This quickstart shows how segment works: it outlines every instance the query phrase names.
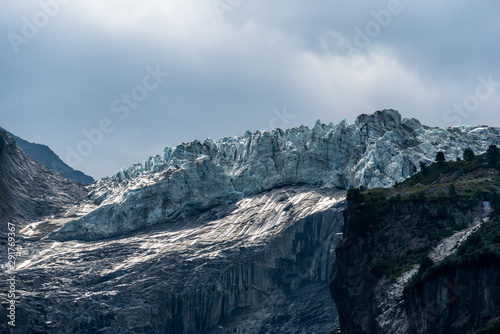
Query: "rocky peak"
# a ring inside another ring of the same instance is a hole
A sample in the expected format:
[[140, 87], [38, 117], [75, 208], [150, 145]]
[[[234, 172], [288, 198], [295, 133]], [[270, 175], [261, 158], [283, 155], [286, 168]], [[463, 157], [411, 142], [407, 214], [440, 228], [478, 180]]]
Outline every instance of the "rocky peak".
[[372, 133], [373, 137], [381, 137], [386, 131], [390, 131], [401, 128], [401, 117], [400, 113], [396, 110], [390, 109], [383, 109], [375, 112], [371, 114], [362, 114], [356, 118], [355, 123], [358, 127], [362, 128], [366, 127], [368, 133]]

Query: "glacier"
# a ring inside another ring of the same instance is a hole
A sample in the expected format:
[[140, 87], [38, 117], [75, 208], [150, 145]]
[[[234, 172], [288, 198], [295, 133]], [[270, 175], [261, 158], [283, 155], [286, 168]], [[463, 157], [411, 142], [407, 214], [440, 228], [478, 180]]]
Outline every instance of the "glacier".
[[[328, 283], [336, 257], [335, 248], [342, 238], [343, 214], [346, 204], [346, 188], [362, 186], [369, 188], [391, 186], [418, 170], [420, 160], [430, 164], [439, 150], [444, 151], [448, 160], [461, 156], [464, 148], [469, 146], [477, 153], [482, 153], [491, 144], [500, 145], [500, 129], [481, 125], [440, 128], [425, 126], [415, 119], [403, 119], [396, 110], [383, 110], [367, 115], [361, 115], [350, 125], [345, 119], [336, 125], [318, 122], [311, 128], [303, 126], [286, 130], [246, 132], [243, 136], [191, 142], [165, 148], [164, 152], [84, 187], [47, 171], [17, 148], [13, 139], [0, 156], [0, 166], [14, 176], [2, 178], [8, 188], [24, 196], [2, 196], [2, 204], [15, 205], [19, 227], [18, 237], [21, 245], [17, 267], [20, 322], [14, 333], [165, 333], [326, 333], [339, 324], [337, 310], [331, 298]], [[55, 189], [57, 196], [46, 192], [39, 206], [44, 209], [31, 212], [25, 210], [30, 187], [20, 188], [13, 182], [23, 177], [35, 180], [38, 188]], [[400, 310], [397, 305], [401, 281], [388, 292], [382, 324]], [[440, 254], [454, 246], [455, 237], [439, 249]], [[6, 316], [7, 309], [0, 307], [0, 316]], [[0, 332], [8, 330], [5, 323], [0, 325]]]
[[337, 125], [320, 123], [319, 119], [311, 130], [305, 126], [283, 130], [247, 132], [241, 137], [226, 137], [215, 141], [211, 139], [180, 144], [176, 147], [166, 147], [162, 156], [158, 155], [119, 171], [110, 177], [99, 180], [90, 186], [90, 193], [86, 201], [74, 209], [75, 218], [48, 236], [54, 240], [92, 240], [125, 234], [154, 224], [172, 222], [223, 204], [234, 203], [248, 196], [288, 185], [306, 185], [343, 189], [362, 186], [367, 188], [388, 187], [407, 178], [419, 169], [419, 162], [431, 163], [438, 151], [444, 151], [447, 160], [455, 160], [469, 146], [477, 153], [485, 152], [490, 144], [500, 145], [500, 129], [483, 125], [442, 128], [425, 126], [415, 119], [403, 119], [397, 110], [387, 109], [359, 116], [352, 125], [344, 119]]

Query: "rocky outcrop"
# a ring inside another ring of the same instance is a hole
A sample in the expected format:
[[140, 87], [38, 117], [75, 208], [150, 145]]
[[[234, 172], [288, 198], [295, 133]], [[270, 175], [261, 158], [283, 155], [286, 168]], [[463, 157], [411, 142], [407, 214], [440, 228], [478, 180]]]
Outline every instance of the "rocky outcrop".
[[50, 168], [54, 171], [62, 174], [65, 178], [84, 184], [90, 184], [95, 180], [91, 177], [78, 170], [75, 170], [63, 162], [48, 146], [29, 142], [1, 128], [0, 129], [3, 130], [13, 138], [22, 150], [36, 161]]
[[80, 185], [63, 177], [49, 168], [35, 161], [23, 152], [13, 139], [5, 132], [0, 129], [0, 222], [6, 222], [10, 219], [17, 219], [21, 223], [38, 219], [42, 217], [56, 215], [66, 210], [75, 203], [83, 199], [87, 191]]
[[[467, 265], [454, 268], [428, 279], [405, 291], [404, 297], [407, 315], [410, 324], [409, 333], [455, 333], [459, 334], [476, 333], [484, 327], [488, 320], [500, 316], [500, 261], [495, 265]], [[490, 333], [498, 333], [498, 329]]]
[[500, 262], [500, 230], [498, 208], [483, 200], [494, 198], [500, 188], [499, 168], [488, 168], [484, 156], [470, 163], [462, 162], [443, 164], [435, 164], [428, 169], [425, 175], [421, 173], [395, 188], [360, 191], [352, 189], [348, 193], [348, 204], [344, 214], [343, 239], [336, 248], [337, 257], [332, 274], [330, 289], [339, 312], [339, 322], [342, 333], [477, 333], [500, 315], [500, 294], [498, 269]]
[[170, 222], [225, 203], [232, 203], [246, 196], [288, 185], [305, 184], [317, 186], [346, 188], [350, 186], [387, 187], [406, 178], [416, 171], [420, 161], [433, 161], [438, 150], [444, 151], [447, 157], [454, 160], [468, 145], [478, 152], [485, 151], [490, 143], [500, 143], [500, 132], [498, 128], [478, 127], [432, 128], [422, 125], [415, 119], [402, 119], [396, 110], [382, 110], [370, 115], [360, 115], [353, 124], [347, 124], [345, 120], [337, 125], [325, 125], [318, 121], [312, 130], [304, 126], [285, 130], [247, 132], [244, 136], [225, 138], [215, 141], [208, 139], [203, 142], [184, 143], [174, 148], [166, 147], [163, 156], [158, 156], [120, 171], [110, 178], [100, 180], [93, 185], [86, 207], [86, 212], [57, 231], [50, 237], [59, 240], [90, 240], [119, 235], [161, 222]]
[[[335, 258], [334, 247], [340, 237], [345, 192], [333, 189], [322, 189], [306, 186], [281, 188], [245, 198], [233, 204], [222, 205], [187, 219], [182, 219], [172, 224], [160, 224], [124, 237], [90, 242], [55, 242], [45, 238], [31, 243], [24, 239], [25, 251], [20, 264], [16, 269], [19, 282], [17, 286], [20, 298], [16, 316], [19, 320], [11, 333], [186, 333], [328, 333], [336, 322], [336, 311], [328, 290], [328, 279]], [[32, 224], [28, 238], [40, 228], [40, 224]], [[5, 308], [1, 308], [0, 316], [4, 317]], [[5, 322], [0, 325], [2, 330], [6, 329]]]
[[[437, 212], [437, 205], [408, 202], [389, 205], [382, 221], [371, 231], [369, 227], [359, 230], [354, 228], [353, 205], [346, 211], [347, 223], [344, 228], [344, 239], [339, 245], [336, 251], [338, 260], [335, 264], [330, 288], [340, 314], [340, 323], [344, 333], [405, 333], [409, 331], [407, 317], [404, 307], [403, 289], [417, 272], [420, 262], [410, 262], [412, 257], [433, 253], [441, 248], [439, 234], [450, 234], [452, 230], [458, 229], [457, 236], [477, 225], [477, 217], [487, 217], [480, 203], [469, 207], [464, 203], [447, 203], [450, 216], [449, 220], [434, 220], [432, 216]], [[381, 266], [394, 266], [393, 270], [379, 271], [385, 268]], [[425, 210], [429, 210], [429, 219], [421, 213]], [[450, 254], [452, 250], [440, 255], [441, 259]]]

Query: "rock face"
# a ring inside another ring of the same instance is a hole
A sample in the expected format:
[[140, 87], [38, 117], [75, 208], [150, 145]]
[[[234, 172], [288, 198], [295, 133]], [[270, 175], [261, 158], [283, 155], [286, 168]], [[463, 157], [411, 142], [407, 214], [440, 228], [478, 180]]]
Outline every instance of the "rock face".
[[497, 196], [500, 189], [499, 167], [490, 168], [483, 157], [470, 163], [464, 162], [430, 166], [426, 176], [422, 172], [395, 188], [370, 190], [359, 192], [352, 190], [348, 193], [348, 202], [344, 215], [343, 239], [336, 248], [337, 259], [334, 265], [330, 287], [339, 315], [341, 333], [478, 333], [500, 316], [500, 285], [498, 272], [500, 264], [500, 209], [497, 204], [492, 208], [488, 200]]
[[[397, 207], [398, 214], [388, 213], [380, 233], [358, 233], [349, 231], [349, 221], [344, 228], [344, 239], [338, 246], [336, 251], [338, 260], [334, 267], [330, 288], [340, 315], [339, 319], [342, 333], [411, 333], [406, 311], [404, 307], [409, 300], [403, 298], [404, 288], [419, 269], [418, 263], [409, 266], [400, 274], [393, 278], [388, 275], [381, 277], [375, 271], [375, 267], [378, 262], [372, 259], [381, 255], [376, 251], [383, 247], [385, 251], [381, 259], [395, 264], [401, 257], [408, 257], [415, 251], [432, 245], [431, 241], [427, 240], [427, 234], [425, 230], [430, 228], [422, 223], [421, 213], [422, 207], [418, 204]], [[460, 208], [455, 208], [454, 215], [462, 221], [459, 225], [464, 225], [466, 230], [469, 226], [466, 222], [474, 223], [474, 218], [481, 215], [481, 206], [468, 208], [462, 212]], [[383, 246], [374, 247], [373, 242], [384, 242]], [[425, 331], [421, 333], [436, 333], [432, 331]], [[386, 253], [393, 253], [393, 258]]]
[[35, 161], [24, 153], [11, 137], [5, 132], [0, 129], [0, 222], [5, 222], [10, 219], [16, 219], [22, 222], [35, 220], [41, 217], [59, 214], [75, 203], [83, 199], [86, 193], [84, 188], [56, 173], [49, 168]]
[[[487, 320], [500, 315], [500, 262], [495, 265], [469, 265], [456, 268], [447, 273], [427, 280], [409, 290], [405, 291], [406, 309], [412, 327], [410, 328], [412, 333], [476, 333], [478, 328], [482, 328]], [[490, 333], [498, 333], [498, 328], [494, 331]]]
[[[45, 238], [25, 247], [24, 261], [15, 269], [20, 282], [17, 287], [21, 296], [16, 316], [19, 320], [12, 333], [209, 333], [328, 333], [336, 321], [336, 312], [328, 290], [329, 274], [335, 258], [333, 248], [338, 241], [343, 219], [344, 191], [305, 186], [278, 189], [245, 198], [233, 204], [222, 205], [187, 219], [182, 219], [172, 224], [161, 224], [125, 237], [91, 242], [55, 242]], [[44, 235], [38, 231], [39, 223], [27, 227], [32, 241]], [[28, 239], [22, 243], [28, 245]]]
[[462, 154], [464, 148], [470, 147], [477, 152], [485, 152], [489, 144], [495, 143], [500, 145], [500, 132], [498, 128], [480, 127], [458, 127], [443, 129], [424, 126], [414, 119], [402, 119], [396, 110], [382, 110], [370, 115], [360, 115], [352, 125], [344, 121], [335, 126], [322, 124], [318, 121], [312, 130], [304, 126], [285, 130], [248, 132], [242, 137], [224, 138], [215, 142], [209, 139], [199, 142], [184, 143], [174, 148], [166, 147], [163, 156], [157, 156], [118, 172], [112, 178], [99, 180], [93, 186], [85, 209], [91, 211], [69, 223], [50, 236], [58, 240], [90, 240], [119, 235], [161, 222], [169, 222], [226, 203], [233, 203], [243, 197], [287, 185], [298, 184], [346, 188], [350, 186], [386, 187], [403, 180], [416, 171], [420, 161], [432, 162], [438, 150], [444, 151], [448, 159], [453, 159]]
[[50, 168], [54, 171], [63, 174], [68, 179], [84, 184], [90, 184], [95, 180], [81, 171], [75, 170], [63, 162], [48, 146], [29, 142], [1, 128], [0, 130], [3, 130], [12, 137], [23, 151], [28, 155], [38, 162], [41, 163]]

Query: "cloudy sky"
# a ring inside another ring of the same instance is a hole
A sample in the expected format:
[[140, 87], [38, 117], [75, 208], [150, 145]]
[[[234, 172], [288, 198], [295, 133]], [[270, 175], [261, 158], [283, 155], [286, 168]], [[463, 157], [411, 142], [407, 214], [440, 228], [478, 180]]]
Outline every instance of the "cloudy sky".
[[303, 124], [311, 127], [316, 120], [337, 123], [345, 117], [350, 123], [360, 114], [386, 108], [398, 109], [404, 117], [414, 117], [431, 126], [451, 126], [459, 124], [484, 124], [500, 126], [500, 1], [420, 1], [402, 0], [349, 2], [345, 1], [249, 0], [38, 0], [8, 1], [0, 3], [0, 126], [27, 140], [48, 145], [70, 165], [97, 178], [112, 174], [120, 168], [162, 152], [165, 146], [174, 146], [183, 141], [239, 135], [248, 130], [294, 127]]

